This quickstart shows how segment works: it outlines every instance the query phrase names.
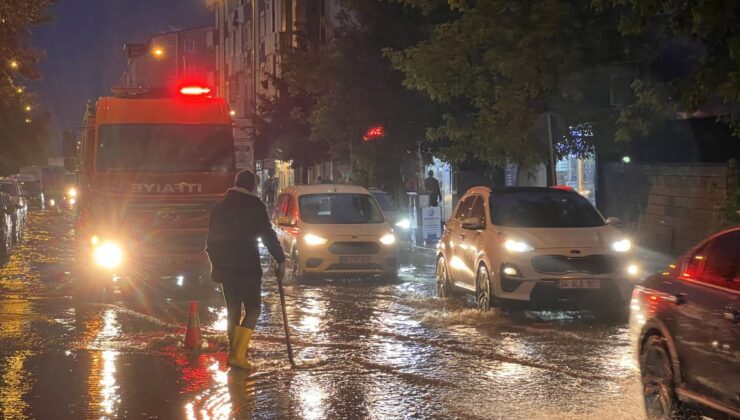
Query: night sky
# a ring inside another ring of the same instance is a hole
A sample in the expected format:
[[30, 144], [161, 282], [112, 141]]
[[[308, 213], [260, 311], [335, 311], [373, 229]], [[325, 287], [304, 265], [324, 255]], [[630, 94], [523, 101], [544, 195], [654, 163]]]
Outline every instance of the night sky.
[[214, 19], [205, 5], [205, 0], [57, 0], [57, 4], [52, 8], [53, 22], [33, 30], [33, 41], [35, 46], [46, 51], [46, 59], [39, 65], [43, 78], [30, 84], [37, 94], [42, 107], [50, 112], [52, 117], [53, 149], [59, 151], [62, 130], [80, 125], [86, 101], [110, 94], [110, 89], [124, 71], [126, 61], [123, 52], [124, 43], [146, 42], [151, 35], [179, 29], [212, 24]]

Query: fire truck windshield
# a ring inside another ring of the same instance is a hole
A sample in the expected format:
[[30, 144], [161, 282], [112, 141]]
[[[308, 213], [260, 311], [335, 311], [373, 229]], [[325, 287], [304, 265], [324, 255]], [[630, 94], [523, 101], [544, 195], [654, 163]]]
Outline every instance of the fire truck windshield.
[[235, 156], [231, 127], [224, 125], [143, 124], [126, 124], [124, 125], [102, 125], [99, 130], [99, 137], [96, 169], [101, 172], [152, 172], [167, 173], [190, 172], [221, 172], [234, 170]]

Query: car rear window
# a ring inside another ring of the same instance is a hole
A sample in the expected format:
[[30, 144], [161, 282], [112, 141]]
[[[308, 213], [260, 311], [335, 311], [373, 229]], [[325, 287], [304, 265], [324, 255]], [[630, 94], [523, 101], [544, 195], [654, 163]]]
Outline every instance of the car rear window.
[[490, 204], [491, 220], [494, 225], [509, 227], [536, 228], [573, 228], [602, 226], [606, 224], [603, 218], [588, 200], [577, 193], [557, 190], [541, 189], [543, 190], [516, 190], [495, 192], [490, 195]]

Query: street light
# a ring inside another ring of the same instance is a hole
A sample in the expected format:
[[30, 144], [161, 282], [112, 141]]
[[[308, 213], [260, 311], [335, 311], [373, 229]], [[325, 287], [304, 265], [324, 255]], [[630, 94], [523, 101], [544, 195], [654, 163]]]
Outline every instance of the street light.
[[16, 90], [17, 93], [19, 94], [23, 93], [24, 89], [23, 87], [17, 87]]
[[29, 105], [26, 105], [24, 108], [26, 112], [30, 112], [32, 109], [33, 108]]
[[10, 60], [9, 65], [12, 69], [17, 69], [19, 68], [19, 64], [18, 61], [14, 60]]
[[29, 124], [33, 121], [29, 118], [26, 118], [25, 121], [25, 123]]
[[162, 57], [164, 54], [164, 50], [161, 48], [157, 47], [152, 50], [152, 54], [156, 57]]

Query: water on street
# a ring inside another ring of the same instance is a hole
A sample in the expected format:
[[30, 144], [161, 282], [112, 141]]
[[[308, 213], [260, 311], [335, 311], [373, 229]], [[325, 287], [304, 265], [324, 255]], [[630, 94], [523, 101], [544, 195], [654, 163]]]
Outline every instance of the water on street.
[[[433, 253], [414, 252], [402, 269], [398, 281], [360, 280], [324, 280], [301, 284], [289, 280], [286, 285], [288, 319], [291, 326], [297, 369], [291, 370], [287, 360], [276, 281], [267, 274], [263, 288], [263, 310], [249, 354], [257, 373], [231, 370], [226, 364], [225, 311], [216, 283], [207, 282], [193, 288], [186, 278], [181, 286], [167, 279], [160, 285], [141, 286], [140, 292], [124, 299], [117, 295], [101, 303], [74, 299], [70, 290], [75, 276], [71, 215], [56, 216], [37, 212], [30, 215], [27, 237], [0, 270], [0, 417], [7, 418], [407, 418], [642, 418], [643, 409], [626, 326], [607, 323], [582, 313], [479, 313], [468, 298], [436, 299]], [[208, 348], [198, 353], [183, 350], [179, 342], [184, 334], [188, 301], [199, 301], [199, 314]]]

